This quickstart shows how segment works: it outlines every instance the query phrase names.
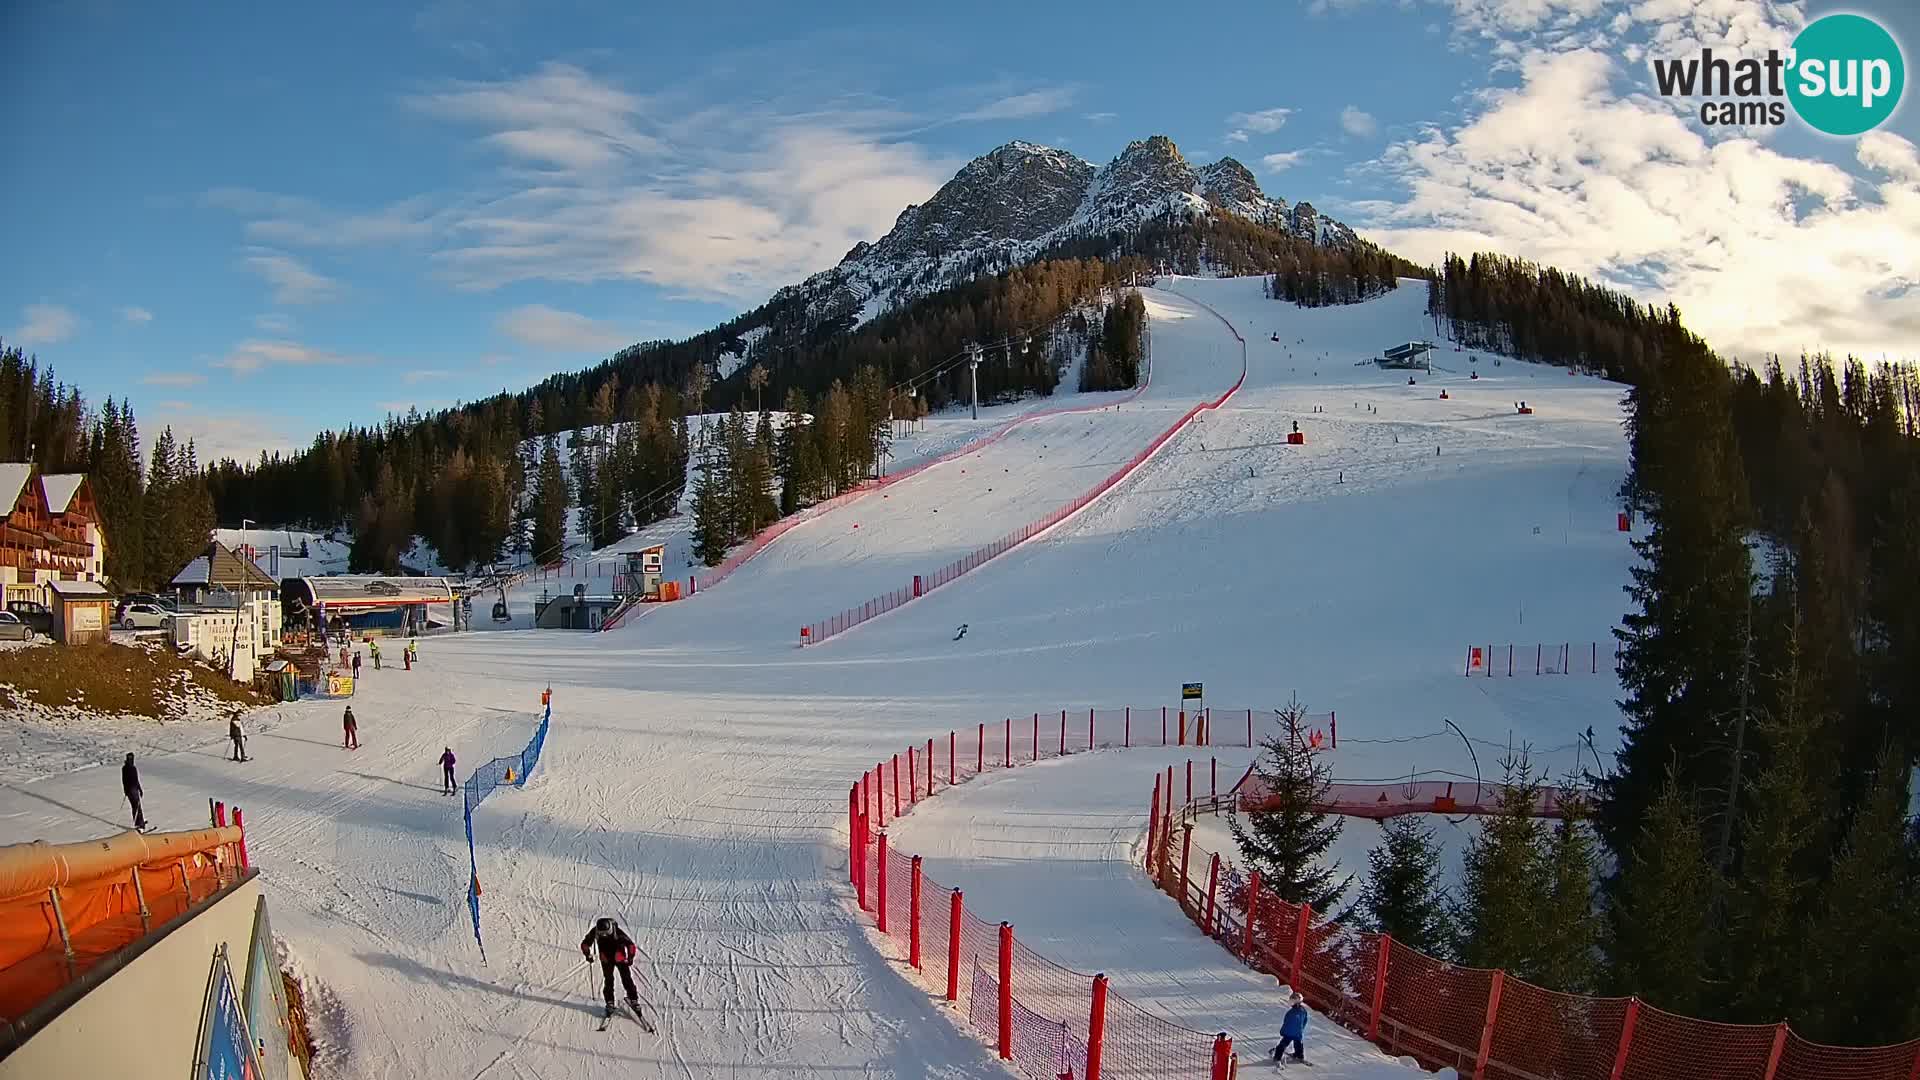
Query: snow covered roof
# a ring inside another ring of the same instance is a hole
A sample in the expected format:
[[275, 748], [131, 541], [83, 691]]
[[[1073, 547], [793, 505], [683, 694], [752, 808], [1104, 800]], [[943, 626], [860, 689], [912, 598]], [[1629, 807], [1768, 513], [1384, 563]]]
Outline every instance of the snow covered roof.
[[188, 563], [171, 579], [170, 584], [178, 586], [208, 585], [210, 559], [204, 555], [195, 558]]
[[46, 583], [47, 587], [55, 593], [64, 597], [82, 598], [87, 597], [107, 598], [112, 594], [98, 581], [77, 581], [53, 580]]
[[42, 474], [41, 479], [42, 486], [50, 511], [55, 514], [62, 514], [66, 513], [74, 496], [85, 479], [85, 474]]
[[0, 463], [0, 514], [11, 513], [32, 471], [31, 465], [24, 463]]
[[207, 554], [196, 557], [188, 563], [171, 579], [171, 584], [178, 586], [214, 586], [231, 589], [236, 588], [252, 590], [275, 590], [279, 585], [255, 565], [218, 541], [210, 543]]
[[450, 603], [454, 598], [454, 590], [446, 578], [410, 577], [367, 575], [336, 575], [300, 579], [315, 602], [342, 609], [356, 607], [379, 608], [425, 603]]

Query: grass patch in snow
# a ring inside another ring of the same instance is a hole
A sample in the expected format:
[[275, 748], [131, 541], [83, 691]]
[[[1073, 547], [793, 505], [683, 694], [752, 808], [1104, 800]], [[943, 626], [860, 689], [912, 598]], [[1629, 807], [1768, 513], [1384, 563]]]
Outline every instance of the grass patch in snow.
[[108, 643], [82, 646], [37, 648], [9, 651], [0, 665], [0, 704], [10, 709], [35, 706], [57, 712], [76, 710], [91, 714], [128, 715], [157, 719], [182, 719], [214, 709], [249, 708], [268, 703], [265, 697], [198, 662], [181, 659], [165, 648]]

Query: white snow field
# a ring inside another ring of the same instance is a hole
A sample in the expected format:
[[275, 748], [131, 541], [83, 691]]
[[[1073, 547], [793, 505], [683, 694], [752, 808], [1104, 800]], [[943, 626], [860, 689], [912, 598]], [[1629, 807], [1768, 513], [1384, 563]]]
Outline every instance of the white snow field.
[[[210, 796], [243, 806], [279, 931], [312, 985], [327, 1076], [361, 1078], [1008, 1076], [1002, 1064], [878, 948], [845, 883], [847, 790], [863, 770], [909, 744], [1033, 710], [1176, 704], [1181, 681], [1204, 680], [1209, 703], [1270, 710], [1296, 692], [1313, 712], [1339, 711], [1338, 775], [1355, 778], [1474, 768], [1462, 744], [1433, 736], [1450, 720], [1472, 735], [1483, 771], [1509, 739], [1531, 741], [1558, 771], [1589, 724], [1604, 754], [1616, 740], [1613, 674], [1463, 679], [1467, 644], [1605, 641], [1621, 610], [1630, 551], [1613, 523], [1624, 458], [1617, 385], [1508, 361], [1469, 381], [1464, 353], [1418, 383], [1353, 361], [1431, 331], [1418, 283], [1358, 307], [1306, 310], [1264, 298], [1258, 280], [1178, 280], [1153, 291], [1153, 385], [1131, 403], [1025, 423], [994, 443], [796, 527], [716, 587], [606, 634], [511, 630], [424, 639], [417, 669], [367, 672], [354, 703], [364, 749], [339, 750], [339, 703], [295, 702], [262, 717], [250, 764], [225, 762], [220, 730], [189, 750], [147, 747], [141, 728], [99, 741], [99, 760], [140, 752], [148, 809], [165, 829], [199, 824]], [[930, 853], [933, 877], [968, 891], [971, 912], [1022, 927], [1022, 938], [1067, 967], [1107, 970], [1118, 992], [1188, 1027], [1227, 1026], [1260, 1051], [1279, 1023], [1274, 992], [1183, 923], [1173, 905], [1128, 868], [1158, 751], [1091, 754], [945, 792], [902, 822], [901, 847]], [[1247, 384], [1079, 515], [953, 583], [819, 646], [797, 648], [798, 626], [906, 582], [1079, 496], [1195, 404], [1218, 396], [1241, 376], [1239, 343], [1200, 303], [1217, 308], [1249, 341]], [[483, 965], [466, 918], [460, 800], [438, 796], [434, 757], [449, 744], [468, 770], [525, 744], [545, 686], [554, 687], [552, 734], [530, 784], [497, 792], [474, 814], [488, 961]], [[126, 820], [113, 769], [94, 768], [0, 786], [7, 839], [77, 840]], [[617, 915], [642, 947], [641, 993], [660, 1030], [594, 1029], [598, 989], [576, 946], [594, 917]], [[1322, 1080], [1380, 1075], [1400, 1067], [1315, 1021]], [[1284, 445], [1295, 420], [1308, 442]]]

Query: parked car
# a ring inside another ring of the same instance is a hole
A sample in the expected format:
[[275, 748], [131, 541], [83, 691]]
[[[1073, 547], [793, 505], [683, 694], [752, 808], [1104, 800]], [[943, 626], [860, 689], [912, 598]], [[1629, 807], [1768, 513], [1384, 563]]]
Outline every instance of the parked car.
[[16, 615], [10, 612], [0, 611], [0, 640], [30, 641], [34, 636], [34, 630]]
[[166, 625], [167, 619], [171, 613], [155, 604], [149, 603], [134, 603], [126, 606], [120, 614], [119, 623], [124, 629], [157, 629]]
[[37, 632], [48, 636], [52, 634], [53, 617], [49, 608], [35, 601], [25, 600], [15, 600], [7, 603], [6, 612], [13, 615]]

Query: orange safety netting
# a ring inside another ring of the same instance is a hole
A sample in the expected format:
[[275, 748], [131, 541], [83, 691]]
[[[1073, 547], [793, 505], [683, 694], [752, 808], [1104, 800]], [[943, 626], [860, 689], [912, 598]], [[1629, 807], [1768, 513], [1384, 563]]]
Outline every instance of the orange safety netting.
[[[1632, 998], [1598, 998], [1547, 990], [1500, 971], [1461, 967], [1419, 952], [1385, 935], [1344, 928], [1303, 906], [1288, 903], [1226, 868], [1212, 925], [1206, 919], [1203, 877], [1196, 888], [1193, 867], [1208, 868], [1214, 854], [1191, 846], [1185, 882], [1180, 869], [1181, 842], [1157, 843], [1149, 854], [1146, 872], [1201, 927], [1235, 955], [1297, 988], [1313, 1008], [1396, 1056], [1412, 1056], [1428, 1069], [1453, 1068], [1463, 1077], [1504, 1080], [1920, 1080], [1920, 1039], [1883, 1047], [1834, 1047], [1807, 1042], [1783, 1024], [1726, 1024], [1670, 1014]], [[1247, 907], [1253, 908], [1253, 933], [1246, 932]], [[1177, 820], [1162, 835], [1183, 833]]]
[[104, 959], [237, 879], [241, 870], [238, 849], [243, 833], [236, 827], [144, 835], [130, 830], [101, 840], [55, 845], [39, 842], [0, 847], [0, 1015], [17, 1018]]

